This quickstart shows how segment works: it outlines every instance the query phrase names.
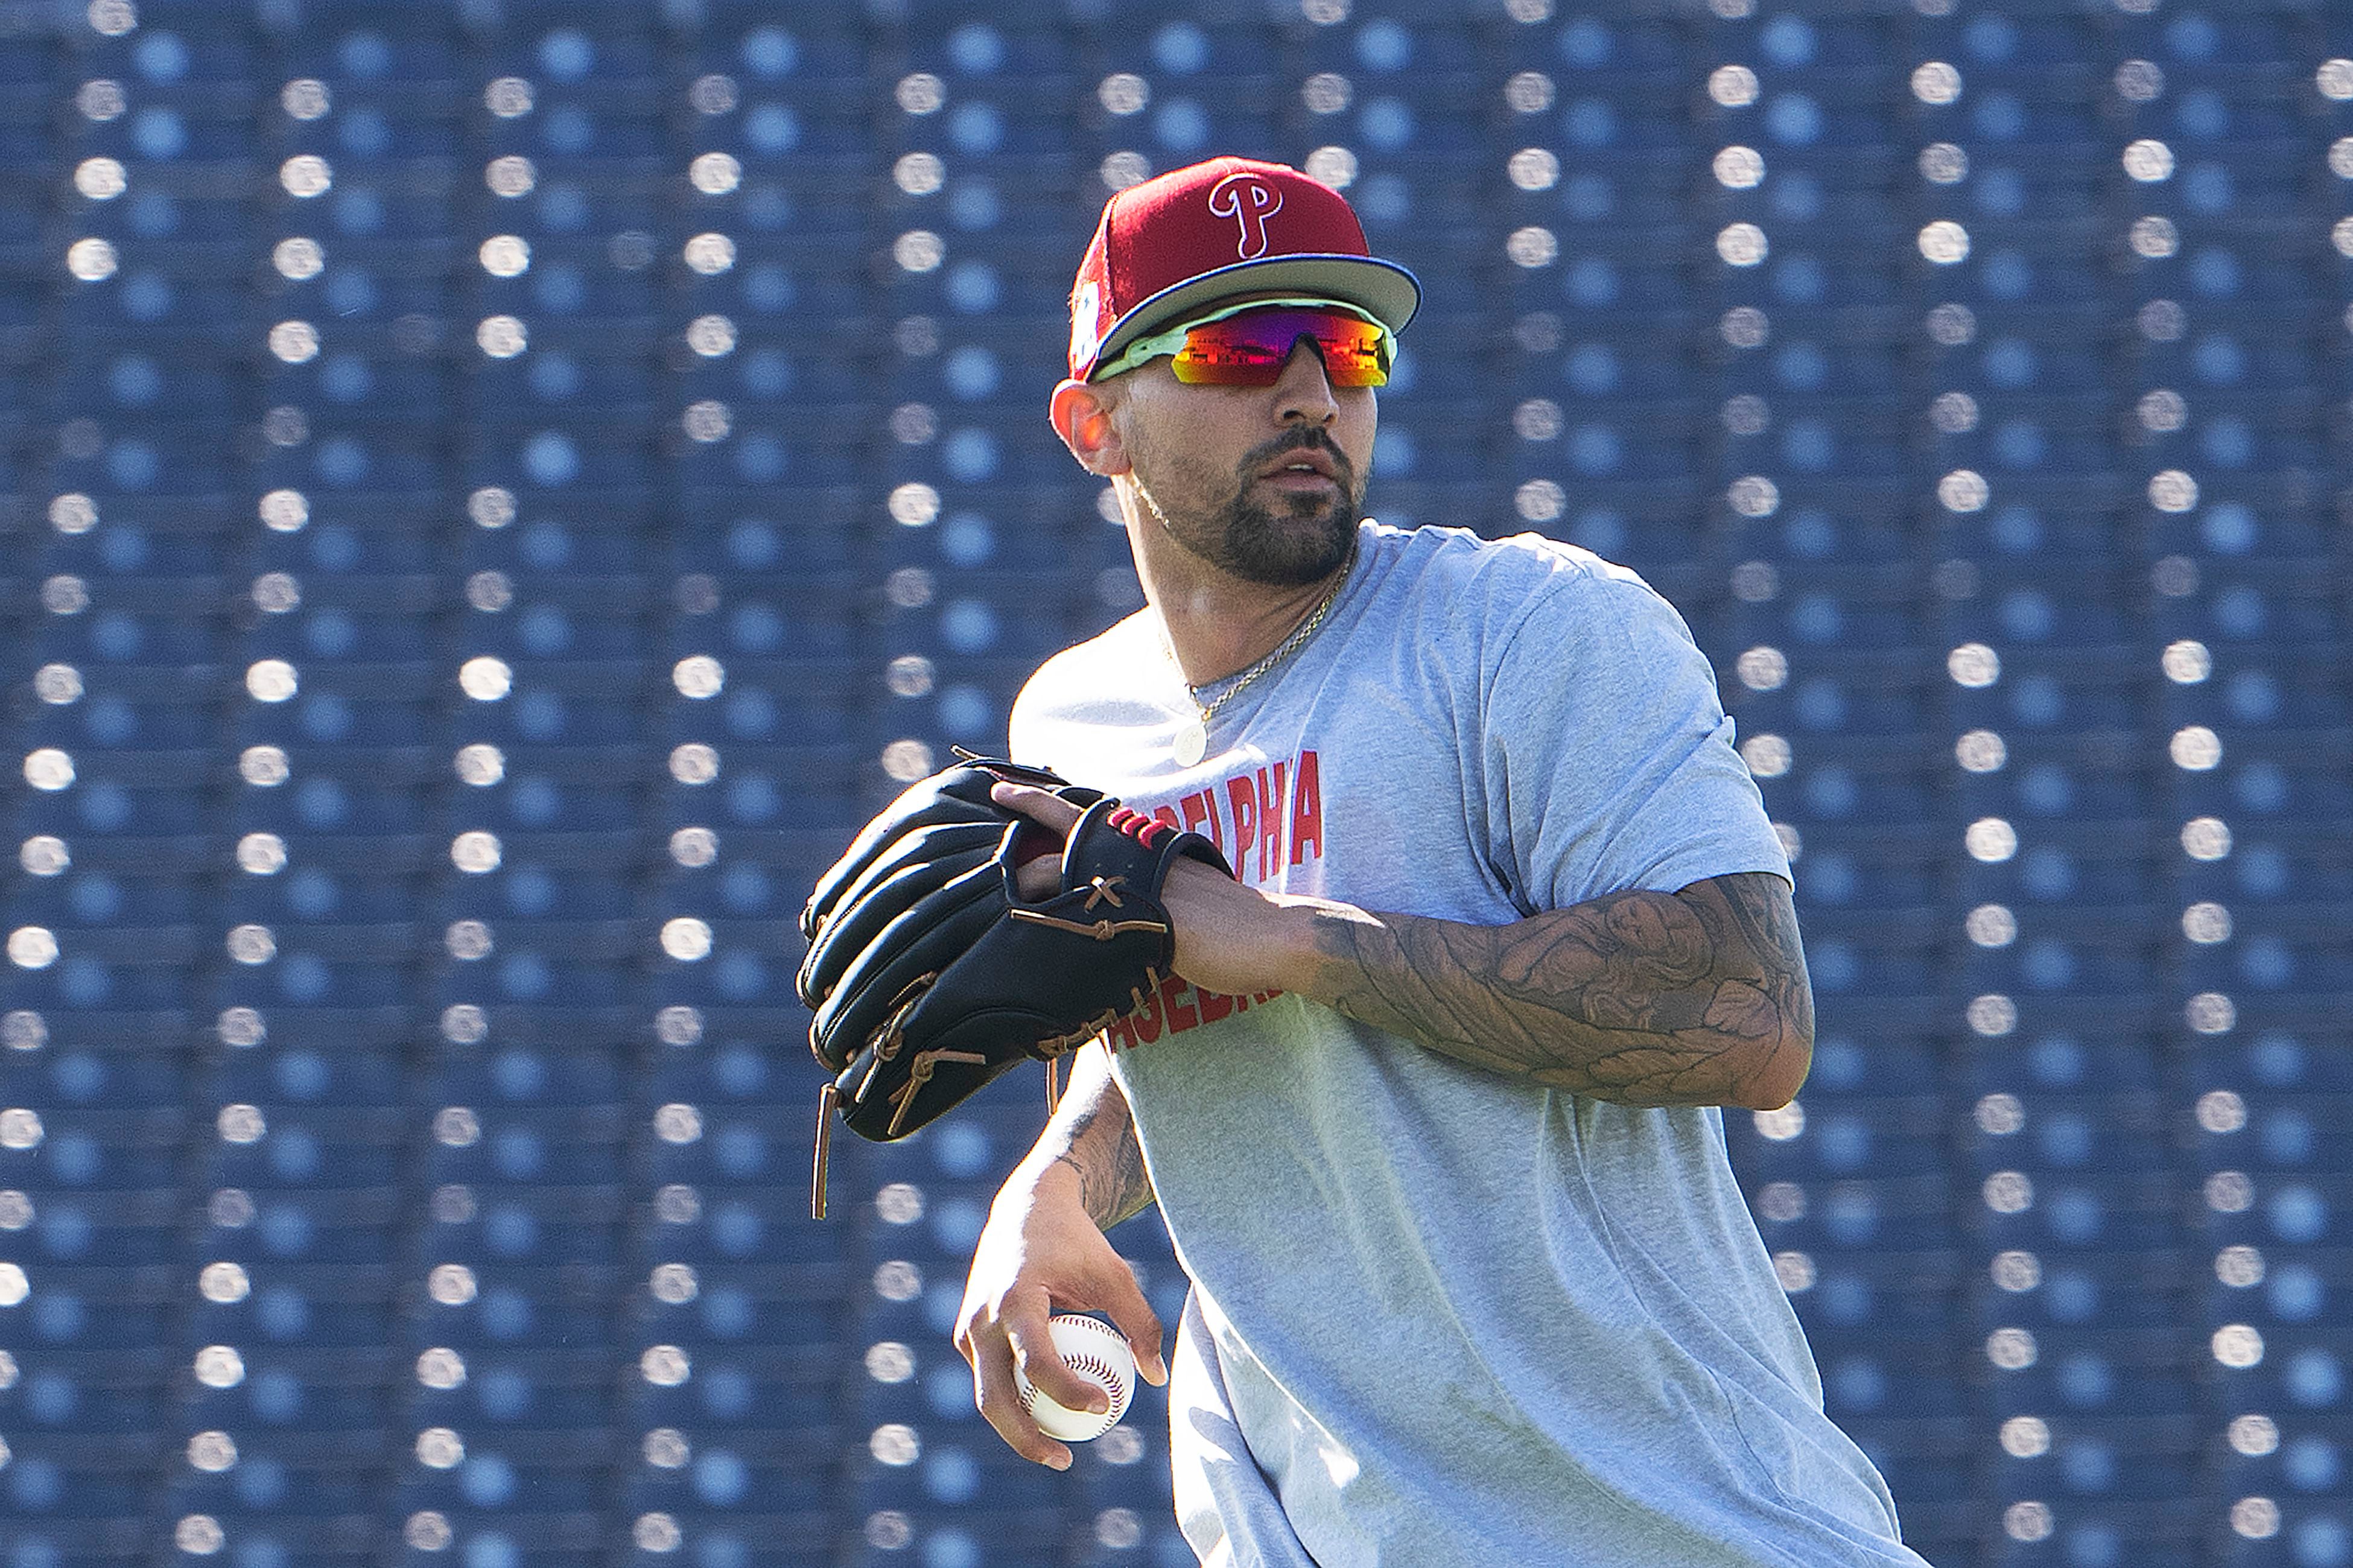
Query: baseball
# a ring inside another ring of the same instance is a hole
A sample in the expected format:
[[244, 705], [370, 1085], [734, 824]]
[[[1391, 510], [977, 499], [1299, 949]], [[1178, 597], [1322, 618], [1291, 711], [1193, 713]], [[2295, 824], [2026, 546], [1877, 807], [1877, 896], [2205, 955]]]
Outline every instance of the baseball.
[[1129, 1405], [1137, 1374], [1128, 1344], [1117, 1331], [1098, 1318], [1065, 1313], [1050, 1319], [1050, 1331], [1054, 1350], [1076, 1373], [1105, 1388], [1110, 1401], [1108, 1409], [1100, 1415], [1071, 1410], [1038, 1390], [1017, 1366], [1017, 1385], [1025, 1407], [1045, 1435], [1067, 1442], [1092, 1440], [1119, 1422]]

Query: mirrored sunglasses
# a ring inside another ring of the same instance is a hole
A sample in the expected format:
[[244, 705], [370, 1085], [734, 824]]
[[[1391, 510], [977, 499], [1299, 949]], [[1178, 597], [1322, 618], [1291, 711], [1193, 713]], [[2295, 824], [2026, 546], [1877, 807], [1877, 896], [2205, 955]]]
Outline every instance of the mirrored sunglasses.
[[1386, 385], [1396, 353], [1396, 337], [1386, 326], [1336, 305], [1320, 301], [1273, 300], [1241, 304], [1137, 341], [1098, 372], [1096, 379], [1131, 370], [1156, 357], [1169, 356], [1175, 376], [1181, 384], [1264, 387], [1276, 384], [1297, 343], [1303, 338], [1315, 343], [1332, 385], [1340, 389]]

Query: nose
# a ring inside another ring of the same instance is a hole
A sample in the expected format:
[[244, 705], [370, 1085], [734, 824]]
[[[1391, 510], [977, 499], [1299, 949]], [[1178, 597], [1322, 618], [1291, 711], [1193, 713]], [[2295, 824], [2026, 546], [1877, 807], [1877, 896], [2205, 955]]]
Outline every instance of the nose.
[[1303, 336], [1295, 342], [1276, 385], [1277, 399], [1276, 416], [1282, 425], [1303, 424], [1327, 426], [1335, 421], [1339, 411], [1320, 348], [1313, 339]]

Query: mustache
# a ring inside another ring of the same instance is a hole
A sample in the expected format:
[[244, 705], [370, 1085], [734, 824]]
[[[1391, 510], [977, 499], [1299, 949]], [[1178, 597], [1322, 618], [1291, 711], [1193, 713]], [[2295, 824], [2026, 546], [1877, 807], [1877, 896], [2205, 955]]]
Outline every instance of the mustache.
[[1293, 451], [1317, 450], [1328, 456], [1336, 476], [1345, 488], [1354, 490], [1353, 465], [1324, 430], [1318, 426], [1300, 426], [1246, 453], [1237, 470], [1246, 476], [1275, 459]]

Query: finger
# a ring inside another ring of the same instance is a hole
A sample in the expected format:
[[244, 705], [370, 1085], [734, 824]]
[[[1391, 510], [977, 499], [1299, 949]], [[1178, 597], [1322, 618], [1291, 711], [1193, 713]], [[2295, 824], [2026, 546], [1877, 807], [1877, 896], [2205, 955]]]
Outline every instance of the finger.
[[1041, 1310], [1033, 1316], [1008, 1317], [1006, 1325], [1016, 1364], [1040, 1392], [1070, 1410], [1100, 1412], [1109, 1409], [1108, 1396], [1101, 1386], [1079, 1375], [1064, 1363], [1052, 1342], [1047, 1317]]
[[1155, 1386], [1166, 1386], [1168, 1375], [1160, 1350], [1164, 1332], [1163, 1326], [1144, 1294], [1131, 1269], [1123, 1264], [1105, 1283], [1103, 1309], [1127, 1342], [1142, 1376]]
[[1077, 823], [1082, 814], [1081, 808], [1048, 791], [1032, 786], [1001, 782], [992, 786], [991, 798], [997, 805], [1019, 813], [1065, 837]]
[[1014, 1360], [1010, 1346], [1000, 1334], [976, 1345], [979, 1352], [975, 1362], [976, 1407], [1010, 1448], [1026, 1459], [1060, 1470], [1069, 1468], [1072, 1458], [1068, 1447], [1043, 1435], [1022, 1405], [1013, 1371]]
[[976, 1331], [978, 1321], [977, 1316], [961, 1316], [952, 1335], [952, 1343], [958, 1352], [976, 1372], [978, 1368], [978, 1352], [976, 1348]]

